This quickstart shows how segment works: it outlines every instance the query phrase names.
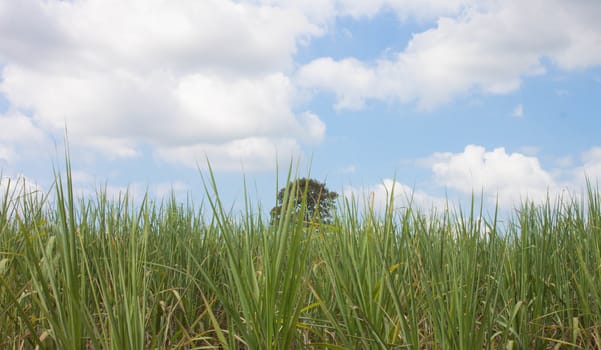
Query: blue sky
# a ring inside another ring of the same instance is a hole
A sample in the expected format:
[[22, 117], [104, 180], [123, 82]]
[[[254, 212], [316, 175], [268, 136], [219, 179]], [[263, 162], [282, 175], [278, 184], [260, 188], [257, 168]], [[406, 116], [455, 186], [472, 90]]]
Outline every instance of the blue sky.
[[225, 202], [241, 203], [244, 177], [251, 187], [251, 196], [270, 208], [275, 199], [276, 158], [283, 176], [292, 158], [303, 176], [310, 167], [312, 177], [326, 181], [329, 188], [347, 195], [372, 195], [380, 203], [393, 183], [399, 193], [413, 191], [416, 202], [425, 207], [440, 206], [446, 199], [465, 202], [473, 190], [484, 193], [486, 203], [510, 208], [525, 197], [537, 201], [567, 191], [581, 193], [587, 175], [594, 180], [601, 177], [601, 9], [599, 0], [503, 0], [300, 0], [205, 0], [124, 0], [22, 1], [0, 0], [0, 166], [3, 178], [21, 178], [44, 191], [51, 187], [53, 166], [60, 166], [64, 149], [64, 132], [67, 127], [77, 192], [85, 196], [104, 184], [113, 195], [128, 188], [137, 197], [147, 190], [159, 197], [173, 189], [180, 199], [190, 194], [199, 202], [203, 196], [199, 169], [206, 172], [205, 157], [211, 162]]

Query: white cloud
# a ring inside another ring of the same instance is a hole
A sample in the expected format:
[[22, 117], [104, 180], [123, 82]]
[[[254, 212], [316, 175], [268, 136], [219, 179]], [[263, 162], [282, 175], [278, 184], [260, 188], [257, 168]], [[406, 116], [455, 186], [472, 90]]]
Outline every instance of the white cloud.
[[13, 150], [7, 146], [4, 146], [0, 144], [0, 164], [4, 163], [3, 162], [7, 163], [13, 161], [15, 155]]
[[11, 113], [0, 114], [0, 143], [6, 142], [7, 143], [11, 142], [28, 143], [41, 143], [44, 139], [44, 135], [42, 131], [32, 123], [31, 119], [19, 113]]
[[25, 152], [34, 152], [39, 151], [40, 147], [47, 147], [47, 139], [43, 131], [32, 123], [32, 119], [20, 113], [12, 111], [9, 111], [4, 114], [0, 113], [0, 161], [12, 163], [18, 160], [18, 154]]
[[[194, 71], [201, 69], [223, 69], [240, 73], [249, 72], [254, 73], [285, 69], [291, 65], [291, 56], [296, 50], [297, 40], [305, 36], [320, 35], [321, 29], [307, 19], [302, 12], [282, 7], [262, 6], [246, 1], [208, 0], [204, 1], [186, 0], [161, 1], [155, 0], [134, 0], [48, 1], [25, 0], [17, 2], [4, 3], [0, 12], [3, 51], [2, 58], [32, 65], [36, 53], [50, 54], [50, 61], [37, 63], [49, 69], [56, 68], [61, 71], [75, 60], [80, 68], [95, 69], [111, 65], [130, 71], [154, 71], [156, 67], [177, 72]], [[59, 56], [66, 60], [59, 63]]]
[[[139, 144], [151, 144], [158, 153], [179, 149], [218, 148], [241, 143], [251, 138], [266, 140], [271, 144], [278, 144], [280, 139], [290, 139], [297, 144], [321, 142], [326, 126], [314, 113], [292, 111], [297, 92], [286, 73], [293, 67], [292, 58], [302, 40], [323, 34], [323, 29], [295, 7], [220, 0], [129, 1], [99, 0], [67, 2], [26, 0], [1, 4], [0, 11], [0, 60], [2, 71], [0, 90], [14, 109], [30, 111], [35, 124], [49, 132], [62, 133], [66, 125], [72, 142], [89, 146], [112, 156], [133, 157], [140, 154]], [[232, 157], [225, 162], [237, 161], [242, 155], [232, 151], [243, 149], [231, 148], [221, 154]]]
[[293, 139], [287, 138], [279, 139], [257, 138], [247, 138], [219, 144], [196, 144], [192, 146], [185, 146], [163, 147], [157, 151], [157, 157], [163, 161], [195, 167], [205, 168], [207, 159], [208, 159], [212, 168], [230, 171], [253, 171], [269, 169], [274, 169], [278, 155], [283, 157], [288, 160], [292, 154], [296, 160], [301, 157], [301, 152], [299, 144]]
[[394, 205], [395, 209], [411, 206], [416, 207], [421, 210], [426, 210], [435, 209], [439, 211], [444, 210], [447, 206], [447, 202], [444, 198], [433, 196], [391, 179], [384, 179], [381, 183], [365, 188], [358, 188], [349, 186], [344, 189], [343, 193], [347, 198], [356, 200], [362, 206], [366, 205], [373, 208], [377, 212], [381, 212], [386, 208], [389, 203], [391, 195], [394, 190]]
[[538, 202], [546, 199], [548, 193], [552, 196], [559, 192], [559, 186], [550, 174], [542, 168], [539, 161], [536, 157], [528, 156], [518, 153], [507, 153], [504, 148], [497, 148], [488, 152], [484, 147], [473, 145], [467, 145], [462, 153], [436, 153], [429, 160], [434, 179], [439, 185], [448, 187], [459, 191], [465, 194], [478, 193], [483, 190], [485, 195], [492, 200], [498, 198], [499, 205], [506, 208], [519, 204], [526, 199]]
[[333, 91], [336, 93], [337, 101], [334, 108], [338, 110], [343, 109], [356, 110], [364, 108], [364, 98], [373, 97], [376, 91], [368, 92], [370, 87], [375, 87], [377, 83], [377, 78], [374, 72], [357, 60], [352, 58], [336, 61], [330, 58], [322, 58], [313, 61], [300, 69], [297, 79], [301, 86], [314, 87]]
[[478, 198], [482, 192], [486, 209], [491, 209], [497, 204], [501, 210], [515, 209], [528, 200], [538, 205], [548, 200], [554, 201], [569, 193], [569, 198], [562, 198], [567, 200], [580, 198], [586, 189], [586, 177], [590, 180], [594, 187], [601, 179], [601, 147], [593, 147], [581, 154], [581, 164], [575, 166], [571, 157], [558, 158], [554, 163], [559, 167], [548, 171], [543, 168], [538, 158], [533, 155], [529, 156], [518, 152], [509, 153], [502, 147], [489, 150], [477, 145], [467, 145], [462, 152], [455, 153], [447, 152], [433, 154], [429, 157], [420, 159], [413, 163], [430, 169], [432, 177], [421, 183], [429, 188], [439, 187], [438, 194], [442, 188], [452, 191], [448, 199], [424, 192], [422, 188], [414, 188], [390, 179], [385, 179], [380, 183], [366, 188], [346, 187], [344, 193], [346, 197], [356, 199], [361, 206], [372, 205], [380, 213], [387, 205], [393, 187], [395, 194], [395, 208], [406, 207], [411, 197], [415, 206], [423, 210], [435, 209], [440, 212], [446, 209], [458, 209], [457, 205], [468, 205], [472, 194]]
[[524, 111], [523, 106], [520, 102], [514, 109], [512, 113], [512, 117], [513, 116], [517, 118], [522, 118], [524, 115]]
[[217, 77], [209, 77], [198, 75], [188, 77], [182, 80], [176, 91], [177, 99], [182, 111], [173, 123], [171, 122], [167, 129], [175, 128], [174, 132], [181, 139], [189, 139], [199, 141], [222, 141], [252, 137], [275, 137], [285, 134], [298, 137], [306, 141], [320, 141], [325, 131], [325, 126], [316, 115], [308, 113], [296, 116], [289, 110], [295, 91], [288, 78], [281, 74], [273, 74], [257, 79], [245, 79], [223, 80]]
[[421, 109], [431, 109], [456, 97], [474, 92], [504, 94], [518, 89], [524, 76], [542, 74], [546, 71], [542, 60], [549, 59], [562, 69], [577, 69], [601, 65], [601, 51], [589, 48], [601, 46], [601, 27], [596, 24], [601, 14], [601, 8], [596, 1], [575, 1], [566, 6], [562, 0], [543, 1], [539, 0], [528, 1], [510, 0], [501, 2], [488, 1], [479, 6], [466, 6], [460, 13], [453, 16], [439, 17], [436, 27], [414, 35], [404, 51], [392, 58], [385, 57], [372, 63], [361, 62], [348, 58], [336, 61], [330, 58], [320, 58], [305, 65], [298, 72], [299, 83], [304, 86], [333, 91], [337, 97], [336, 108], [358, 109], [363, 106], [365, 99], [395, 99], [401, 102], [416, 101]]

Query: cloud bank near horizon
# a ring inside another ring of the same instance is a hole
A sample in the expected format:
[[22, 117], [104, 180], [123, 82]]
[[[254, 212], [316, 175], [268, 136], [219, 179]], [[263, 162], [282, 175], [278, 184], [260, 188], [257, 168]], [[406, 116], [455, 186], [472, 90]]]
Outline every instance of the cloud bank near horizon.
[[[526, 201], [538, 204], [545, 203], [548, 199], [553, 201], [566, 194], [570, 196], [579, 196], [585, 193], [588, 180], [592, 180], [591, 185], [596, 186], [594, 179], [601, 179], [601, 147], [595, 147], [580, 155], [580, 165], [574, 166], [567, 165], [551, 169], [544, 169], [536, 156], [528, 155], [518, 152], [508, 153], [503, 146], [489, 150], [477, 145], [467, 145], [462, 152], [438, 152], [424, 158], [416, 160], [415, 164], [430, 171], [430, 178], [422, 180], [427, 187], [454, 191], [467, 200], [473, 195], [478, 198], [482, 195], [486, 205], [493, 208], [496, 204], [502, 210], [517, 208]], [[447, 198], [431, 193], [420, 188], [388, 178], [379, 183], [362, 188], [347, 186], [343, 191], [346, 196], [367, 201], [379, 210], [384, 209], [393, 191], [397, 205], [406, 205], [410, 202], [423, 209], [435, 208], [441, 210], [455, 203], [449, 203]]]

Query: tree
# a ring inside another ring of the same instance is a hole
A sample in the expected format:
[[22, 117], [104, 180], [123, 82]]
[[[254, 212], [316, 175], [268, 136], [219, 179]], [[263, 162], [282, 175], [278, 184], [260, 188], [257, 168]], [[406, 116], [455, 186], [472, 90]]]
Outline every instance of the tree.
[[330, 191], [326, 188], [325, 184], [313, 179], [301, 178], [289, 183], [279, 191], [277, 198], [277, 205], [270, 211], [272, 223], [278, 222], [284, 211], [296, 216], [298, 216], [304, 208], [303, 219], [306, 223], [315, 222], [327, 223], [331, 222], [332, 216], [331, 210], [335, 209], [335, 201], [338, 196], [336, 192]]

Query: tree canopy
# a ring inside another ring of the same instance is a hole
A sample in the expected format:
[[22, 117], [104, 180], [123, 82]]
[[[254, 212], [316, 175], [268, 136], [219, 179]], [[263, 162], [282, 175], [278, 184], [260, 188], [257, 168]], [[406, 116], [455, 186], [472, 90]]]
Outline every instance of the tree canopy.
[[278, 192], [277, 200], [277, 204], [271, 211], [271, 217], [272, 223], [280, 220], [283, 212], [287, 212], [296, 215], [300, 215], [304, 205], [303, 221], [307, 222], [316, 222], [329, 223], [332, 218], [332, 211], [335, 207], [335, 201], [338, 196], [337, 192], [329, 191], [324, 183], [308, 178], [301, 178], [289, 183]]

